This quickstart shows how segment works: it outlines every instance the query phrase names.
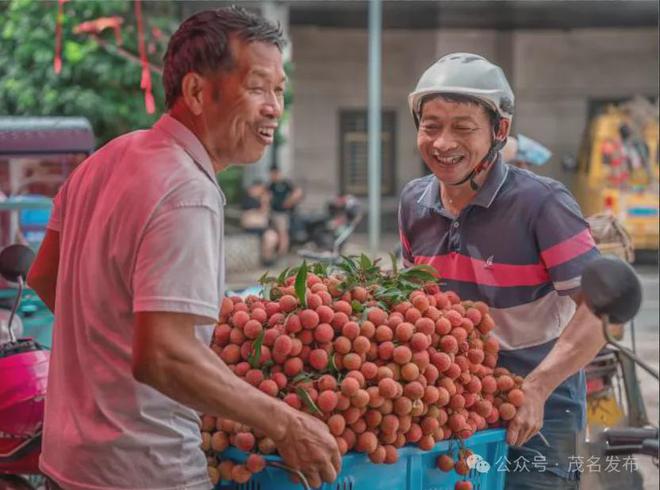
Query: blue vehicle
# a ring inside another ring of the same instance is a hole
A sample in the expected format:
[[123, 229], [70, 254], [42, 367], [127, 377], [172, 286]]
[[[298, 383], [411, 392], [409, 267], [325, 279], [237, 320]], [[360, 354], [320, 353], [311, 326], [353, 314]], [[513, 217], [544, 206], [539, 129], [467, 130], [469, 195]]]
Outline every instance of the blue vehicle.
[[[0, 247], [16, 243], [28, 244], [36, 253], [44, 237], [52, 206], [52, 199], [61, 185], [76, 166], [92, 153], [95, 147], [95, 139], [89, 120], [79, 117], [35, 117], [11, 116], [0, 118], [0, 175], [8, 176], [0, 184]], [[30, 337], [45, 346], [51, 347], [53, 315], [33, 291], [25, 289], [18, 314], [21, 321], [16, 323], [15, 328], [19, 336]], [[3, 313], [10, 308], [17, 291], [16, 285], [5, 281], [0, 281], [0, 317], [4, 317]], [[4, 323], [0, 320], [0, 339], [3, 334]]]

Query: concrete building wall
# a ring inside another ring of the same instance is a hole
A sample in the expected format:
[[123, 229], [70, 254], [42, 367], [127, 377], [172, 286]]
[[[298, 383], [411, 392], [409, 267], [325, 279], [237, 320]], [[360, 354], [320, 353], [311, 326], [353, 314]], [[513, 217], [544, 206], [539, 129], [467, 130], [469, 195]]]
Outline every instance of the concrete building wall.
[[[384, 109], [394, 109], [397, 114], [396, 188], [397, 192], [409, 180], [422, 175], [423, 167], [415, 146], [415, 129], [408, 111], [406, 99], [422, 72], [441, 55], [456, 51], [466, 51], [483, 55], [504, 68], [516, 93], [516, 111], [514, 130], [538, 139], [551, 148], [555, 156], [543, 173], [567, 181], [571, 177], [562, 174], [559, 162], [563, 154], [576, 154], [587, 119], [589, 99], [629, 97], [637, 94], [658, 96], [658, 60], [657, 29], [585, 29], [569, 31], [508, 31], [445, 29], [441, 30], [383, 31], [382, 58], [382, 103]], [[307, 195], [305, 208], [317, 208], [339, 188], [339, 109], [367, 109], [368, 35], [366, 30], [340, 29], [293, 26], [291, 32], [295, 68], [294, 83], [293, 130], [295, 134], [292, 175], [305, 188]], [[395, 210], [397, 195], [383, 199], [383, 210]]]
[[[291, 32], [293, 46], [294, 81], [293, 128], [295, 139], [293, 176], [306, 188], [306, 207], [317, 207], [340, 187], [339, 111], [343, 109], [366, 109], [368, 102], [368, 37], [366, 31], [341, 29], [322, 29], [311, 27], [292, 27]], [[435, 32], [392, 31], [383, 33], [382, 60], [383, 75], [382, 98], [383, 107], [397, 112], [396, 171], [397, 190], [401, 183], [419, 175], [422, 163], [416, 153], [414, 124], [407, 114], [406, 96], [414, 86], [418, 75], [433, 58], [435, 42]]]
[[657, 29], [583, 29], [570, 31], [523, 31], [515, 33], [514, 52], [514, 76], [517, 102], [515, 129], [546, 144], [554, 153], [553, 161], [541, 172], [567, 182], [570, 178], [561, 171], [560, 160], [563, 155], [576, 155], [587, 123], [590, 99], [613, 99], [630, 97], [635, 95], [658, 96], [658, 58]]

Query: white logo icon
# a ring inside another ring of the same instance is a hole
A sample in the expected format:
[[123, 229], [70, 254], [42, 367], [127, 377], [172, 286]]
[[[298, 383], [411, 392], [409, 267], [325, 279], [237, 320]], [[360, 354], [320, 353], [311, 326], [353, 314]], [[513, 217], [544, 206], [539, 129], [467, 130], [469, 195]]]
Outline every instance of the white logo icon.
[[487, 473], [490, 471], [491, 465], [485, 460], [480, 456], [476, 454], [471, 454], [466, 460], [467, 465], [470, 469], [474, 469], [480, 473]]
[[493, 265], [493, 263], [494, 255], [492, 255], [488, 257], [485, 263], [484, 268], [489, 269], [491, 269]]

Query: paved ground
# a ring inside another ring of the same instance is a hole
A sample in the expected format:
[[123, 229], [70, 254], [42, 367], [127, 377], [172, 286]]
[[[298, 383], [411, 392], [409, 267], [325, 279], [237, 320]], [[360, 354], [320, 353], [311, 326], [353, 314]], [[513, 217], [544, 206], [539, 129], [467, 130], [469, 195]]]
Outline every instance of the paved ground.
[[[302, 263], [302, 258], [295, 253], [291, 253], [279, 259], [276, 265], [267, 269], [262, 267], [254, 269], [248, 269], [232, 268], [227, 275], [227, 288], [231, 290], [241, 289], [256, 284], [259, 277], [268, 270], [272, 273], [279, 272], [285, 268]], [[344, 253], [348, 255], [355, 254], [366, 253], [371, 257], [373, 255], [367, 252], [369, 248], [369, 242], [367, 234], [354, 234], [350, 239], [346, 246]], [[394, 252], [398, 244], [398, 236], [389, 234], [381, 237], [379, 251], [376, 255], [385, 258], [389, 264], [388, 253]]]

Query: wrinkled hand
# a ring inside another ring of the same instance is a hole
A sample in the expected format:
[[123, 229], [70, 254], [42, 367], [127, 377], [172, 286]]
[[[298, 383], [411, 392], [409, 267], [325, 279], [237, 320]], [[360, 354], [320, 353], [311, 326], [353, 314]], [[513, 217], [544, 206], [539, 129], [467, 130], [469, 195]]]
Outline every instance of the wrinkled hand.
[[544, 408], [546, 397], [537, 389], [525, 382], [524, 381], [521, 388], [525, 396], [523, 404], [518, 409], [515, 417], [509, 423], [507, 431], [507, 444], [514, 446], [522, 446], [530, 439], [541, 430], [543, 425], [544, 413]]
[[331, 435], [327, 426], [321, 421], [307, 414], [291, 409], [288, 422], [282, 438], [274, 441], [278, 451], [285, 464], [303, 473], [312, 487], [319, 487], [324, 481], [329, 483], [335, 480], [341, 468], [341, 456], [335, 438]]

